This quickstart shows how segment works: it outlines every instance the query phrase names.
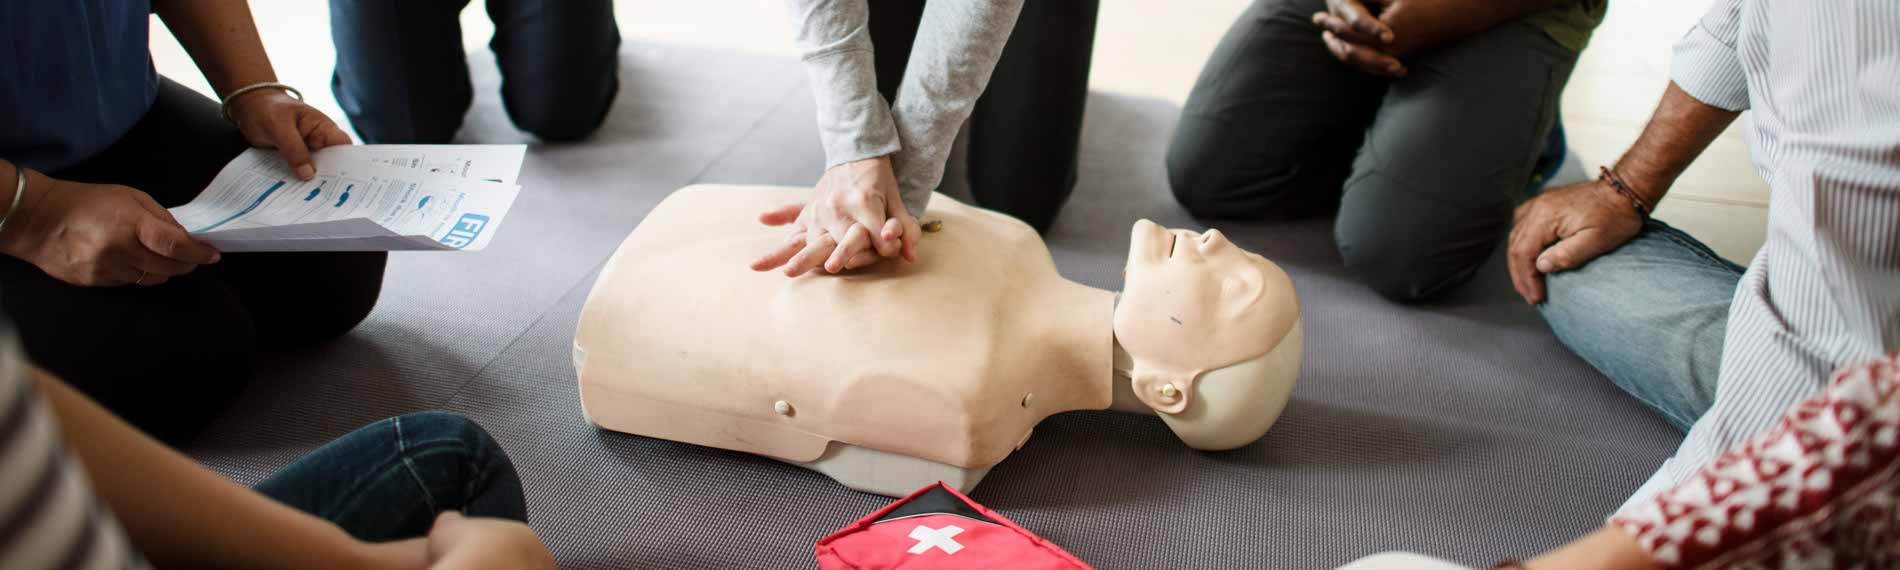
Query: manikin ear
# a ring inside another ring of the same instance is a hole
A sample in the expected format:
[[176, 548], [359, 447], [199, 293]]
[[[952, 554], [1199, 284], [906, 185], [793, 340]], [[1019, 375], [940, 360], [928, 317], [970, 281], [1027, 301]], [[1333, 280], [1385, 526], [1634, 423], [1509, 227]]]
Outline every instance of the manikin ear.
[[1131, 381], [1134, 393], [1138, 399], [1151, 408], [1158, 412], [1177, 415], [1187, 408], [1190, 402], [1195, 374], [1179, 374], [1143, 369], [1138, 365], [1132, 376]]

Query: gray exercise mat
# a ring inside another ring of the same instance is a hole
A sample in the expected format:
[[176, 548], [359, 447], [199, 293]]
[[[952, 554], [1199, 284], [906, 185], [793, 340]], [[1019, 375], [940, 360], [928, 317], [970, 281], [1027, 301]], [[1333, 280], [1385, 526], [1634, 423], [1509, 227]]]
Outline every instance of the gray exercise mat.
[[[394, 257], [381, 306], [352, 336], [322, 348], [267, 359], [261, 379], [191, 452], [241, 481], [253, 482], [318, 444], [383, 416], [431, 408], [461, 411], [485, 425], [508, 449], [524, 479], [533, 524], [566, 568], [811, 568], [813, 541], [891, 501], [847, 490], [820, 475], [755, 456], [595, 430], [581, 417], [569, 352], [574, 324], [599, 265], [647, 211], [673, 189], [697, 182], [810, 184], [821, 168], [809, 91], [795, 60], [632, 43], [622, 55], [622, 93], [605, 129], [587, 144], [532, 147], [521, 200], [489, 250], [475, 254], [402, 254]], [[1063, 413], [1040, 426], [1026, 447], [993, 470], [973, 497], [1101, 568], [1328, 568], [1372, 552], [1407, 548], [1478, 566], [1551, 547], [1592, 529], [1670, 453], [1681, 436], [1562, 347], [1528, 306], [1515, 298], [1496, 258], [1474, 285], [1439, 303], [1408, 307], [1385, 301], [1343, 275], [1326, 220], [1288, 223], [1217, 223], [1236, 243], [1276, 260], [1291, 274], [1303, 301], [1307, 348], [1301, 381], [1283, 418], [1261, 442], [1232, 452], [1204, 453], [1186, 449], [1154, 418], [1103, 412]], [[1131, 223], [1142, 216], [1170, 226], [1203, 229], [1168, 197], [1162, 157], [1179, 108], [1158, 100], [1097, 93], [1089, 100], [1080, 184], [1047, 240], [1064, 276], [1096, 287], [1117, 288]], [[479, 96], [461, 139], [470, 143], [520, 140], [498, 105], [494, 67], [481, 51], [471, 56]]]

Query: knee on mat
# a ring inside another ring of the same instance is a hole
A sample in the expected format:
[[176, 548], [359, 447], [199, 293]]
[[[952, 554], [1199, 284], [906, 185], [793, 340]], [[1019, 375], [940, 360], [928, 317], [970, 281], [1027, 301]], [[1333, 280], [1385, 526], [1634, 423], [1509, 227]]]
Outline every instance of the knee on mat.
[[[601, 98], [598, 87], [582, 88], [556, 88], [546, 91], [507, 97], [506, 108], [511, 119], [517, 127], [545, 141], [562, 142], [579, 140], [593, 133], [602, 125], [617, 90], [617, 79], [609, 78], [616, 84], [606, 87], [607, 96]], [[599, 99], [590, 103], [589, 99]]]
[[1243, 152], [1223, 136], [1201, 133], [1185, 126], [1178, 130], [1167, 151], [1165, 163], [1170, 190], [1177, 201], [1194, 217], [1208, 219], [1262, 219], [1272, 217], [1297, 217], [1326, 209], [1322, 198], [1289, 194], [1296, 169], [1289, 156], [1279, 154], [1264, 158], [1255, 152]]
[[1429, 243], [1404, 236], [1391, 235], [1362, 239], [1342, 235], [1338, 237], [1340, 254], [1348, 273], [1381, 295], [1396, 302], [1407, 303], [1424, 301], [1468, 281], [1484, 259], [1461, 263], [1428, 260]]
[[1166, 161], [1169, 186], [1176, 201], [1194, 217], [1210, 219], [1227, 219], [1259, 217], [1265, 214], [1237, 197], [1256, 189], [1232, 180], [1229, 167], [1217, 158], [1201, 153], [1181, 152], [1178, 143], [1175, 148], [1171, 148]]

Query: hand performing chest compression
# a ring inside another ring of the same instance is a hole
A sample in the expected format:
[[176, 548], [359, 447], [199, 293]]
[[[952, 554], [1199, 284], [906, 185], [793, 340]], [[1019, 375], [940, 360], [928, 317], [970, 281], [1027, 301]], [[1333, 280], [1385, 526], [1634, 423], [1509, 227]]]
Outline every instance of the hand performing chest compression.
[[917, 241], [923, 231], [900, 199], [889, 157], [878, 157], [837, 165], [827, 170], [816, 185], [810, 202], [785, 206], [760, 214], [759, 221], [770, 226], [787, 226], [789, 230], [784, 241], [751, 264], [753, 271], [768, 271], [782, 267], [787, 277], [796, 277], [821, 267], [828, 273], [837, 273], [870, 265], [884, 259], [901, 257], [908, 262], [915, 262]]

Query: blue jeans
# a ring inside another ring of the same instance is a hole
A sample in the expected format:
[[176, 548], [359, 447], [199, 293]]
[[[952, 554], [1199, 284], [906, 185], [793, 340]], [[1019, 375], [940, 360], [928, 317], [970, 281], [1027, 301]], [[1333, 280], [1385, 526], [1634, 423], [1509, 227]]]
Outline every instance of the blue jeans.
[[[472, 100], [472, 86], [464, 54], [459, 15], [469, 0], [331, 0], [332, 38], [338, 53], [331, 89], [357, 132], [367, 143], [447, 143], [454, 137]], [[501, 73], [503, 105], [515, 125], [546, 141], [578, 140], [594, 131], [602, 122], [618, 90], [617, 53], [621, 40], [610, 0], [486, 0], [485, 6], [497, 29], [490, 43]]]
[[446, 412], [419, 412], [376, 422], [335, 440], [296, 461], [257, 485], [256, 490], [292, 507], [332, 521], [360, 540], [383, 541], [425, 536], [439, 511], [458, 510], [469, 516], [508, 518], [526, 522], [526, 509], [520, 482], [510, 459], [486, 431], [464, 416]]
[[1562, 342], [1623, 389], [1685, 432], [1711, 405], [1715, 395], [1730, 305], [1744, 268], [1721, 258], [1700, 241], [1662, 222], [1651, 220], [1633, 241], [1574, 270], [1546, 275], [1547, 299], [1540, 312]]

